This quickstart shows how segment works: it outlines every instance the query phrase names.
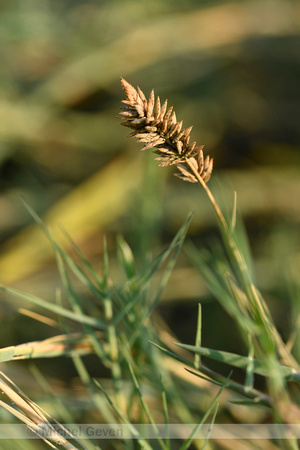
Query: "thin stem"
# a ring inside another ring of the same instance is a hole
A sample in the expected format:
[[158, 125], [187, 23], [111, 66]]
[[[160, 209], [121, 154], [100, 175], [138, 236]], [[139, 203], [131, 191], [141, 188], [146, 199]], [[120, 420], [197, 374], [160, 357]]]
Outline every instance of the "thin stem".
[[224, 229], [225, 231], [229, 231], [229, 228], [225, 219], [218, 205], [215, 200], [213, 195], [207, 185], [203, 180], [199, 173], [197, 171], [193, 164], [191, 163], [189, 159], [188, 160], [187, 158], [186, 163], [192, 171], [201, 186], [203, 187], [206, 192], [213, 207], [216, 213], [218, 220]]
[[113, 318], [113, 310], [112, 303], [111, 299], [108, 297], [104, 299], [104, 311], [107, 324], [107, 330], [109, 346], [109, 354], [111, 367], [111, 372], [113, 377], [116, 394], [116, 398], [120, 403], [121, 376], [121, 369], [118, 358], [118, 347], [116, 331], [115, 326], [111, 323]]

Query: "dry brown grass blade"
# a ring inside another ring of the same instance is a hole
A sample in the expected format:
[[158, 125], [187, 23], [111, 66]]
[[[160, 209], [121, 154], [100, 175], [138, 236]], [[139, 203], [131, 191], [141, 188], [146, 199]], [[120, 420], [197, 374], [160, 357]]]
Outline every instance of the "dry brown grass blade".
[[[58, 432], [48, 420], [46, 416], [50, 419], [53, 419], [37, 405], [26, 396], [3, 372], [0, 372], [0, 389], [18, 409], [12, 407], [3, 401], [0, 401], [0, 406], [2, 407], [12, 414], [18, 419], [22, 421], [31, 430], [35, 432], [37, 436], [41, 437], [50, 447], [57, 448], [56, 445], [57, 445], [68, 450], [75, 450], [78, 448], [86, 449], [86, 447], [77, 440], [75, 436], [68, 432], [65, 428], [60, 425], [61, 429], [72, 439], [76, 440], [80, 447], [76, 447], [69, 442]], [[59, 425], [54, 419], [55, 424]]]
[[88, 335], [80, 333], [71, 333], [67, 335], [60, 335], [49, 338], [42, 341], [36, 341], [4, 348], [0, 350], [0, 357], [2, 362], [5, 361], [21, 359], [46, 358], [75, 354], [85, 355], [93, 352], [93, 348], [90, 337]]

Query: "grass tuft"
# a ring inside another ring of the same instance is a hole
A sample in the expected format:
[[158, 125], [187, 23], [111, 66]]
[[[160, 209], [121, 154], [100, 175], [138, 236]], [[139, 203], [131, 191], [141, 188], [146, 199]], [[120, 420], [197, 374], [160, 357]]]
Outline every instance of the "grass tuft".
[[[123, 278], [115, 280], [111, 273], [109, 254], [105, 237], [101, 272], [97, 271], [68, 234], [63, 230], [75, 256], [70, 256], [53, 236], [50, 230], [30, 206], [25, 201], [25, 206], [43, 231], [55, 254], [62, 289], [60, 294], [47, 300], [1, 284], [0, 289], [6, 294], [43, 311], [23, 311], [26, 315], [60, 332], [50, 338], [0, 349], [0, 361], [8, 364], [17, 359], [71, 358], [86, 396], [88, 419], [98, 422], [125, 424], [131, 437], [124, 441], [125, 448], [133, 448], [132, 439], [136, 439], [141, 448], [170, 450], [172, 446], [171, 424], [194, 424], [190, 435], [181, 440], [181, 450], [191, 447], [196, 449], [213, 448], [211, 433], [216, 423], [232, 416], [232, 405], [254, 409], [259, 406], [264, 413], [259, 420], [290, 425], [300, 423], [299, 398], [300, 368], [297, 358], [296, 329], [288, 342], [284, 342], [271, 315], [268, 305], [256, 284], [249, 246], [237, 210], [237, 197], [235, 193], [231, 215], [225, 216], [207, 183], [212, 175], [213, 159], [203, 155], [203, 147], [190, 142], [191, 127], [183, 129], [172, 108], [155, 97], [152, 89], [148, 100], [140, 88], [135, 89], [126, 80], [120, 78], [126, 99], [122, 101], [122, 124], [132, 129], [131, 135], [144, 144], [142, 150], [154, 149], [160, 167], [175, 165], [179, 171], [176, 175], [185, 181], [198, 184], [205, 193], [214, 212], [222, 241], [221, 250], [211, 245], [211, 251], [198, 248], [190, 241], [185, 241], [192, 214], [189, 215], [168, 246], [158, 255], [150, 259], [141, 267], [130, 246], [122, 236], [117, 237], [117, 261]], [[206, 320], [200, 303], [196, 312], [194, 345], [180, 343], [164, 323], [156, 307], [169, 280], [182, 248], [189, 260], [200, 273], [211, 292], [236, 323], [240, 338], [244, 343], [247, 352], [242, 356], [233, 352], [207, 348], [202, 345], [202, 323]], [[8, 400], [0, 400], [0, 407], [25, 424], [52, 447], [74, 449], [96, 448], [94, 442], [82, 442], [71, 434], [63, 438], [54, 430], [53, 422], [63, 430], [63, 426], [28, 397], [5, 375], [0, 373], [0, 388]], [[85, 359], [87, 355], [94, 358], [95, 366], [105, 368], [105, 376], [93, 376]], [[148, 423], [154, 433], [154, 441], [145, 437], [138, 425]], [[35, 369], [35, 375], [46, 392], [55, 393], [41, 374]], [[69, 416], [67, 406], [56, 401], [57, 411], [66, 420]], [[295, 436], [291, 435], [284, 440], [286, 448], [294, 449], [298, 446]], [[209, 363], [214, 360], [226, 367], [222, 373], [211, 369]], [[206, 422], [210, 422], [208, 429], [200, 441], [196, 436]], [[159, 422], [165, 425], [166, 437], [160, 435]], [[234, 376], [237, 370], [244, 375], [236, 381]], [[257, 386], [257, 377], [263, 377], [264, 383]]]

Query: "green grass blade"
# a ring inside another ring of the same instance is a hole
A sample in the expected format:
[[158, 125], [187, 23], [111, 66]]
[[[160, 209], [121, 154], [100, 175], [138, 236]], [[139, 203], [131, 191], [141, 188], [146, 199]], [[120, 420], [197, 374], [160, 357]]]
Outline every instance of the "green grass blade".
[[103, 263], [102, 272], [103, 282], [106, 289], [108, 288], [109, 270], [109, 260], [107, 244], [107, 239], [105, 235], [103, 237]]
[[82, 383], [86, 386], [89, 391], [91, 395], [91, 400], [104, 418], [108, 423], [114, 423], [114, 417], [111, 413], [107, 408], [105, 403], [97, 388], [96, 388], [93, 380], [89, 374], [82, 360], [79, 356], [75, 355], [72, 359]]
[[99, 286], [95, 286], [89, 279], [83, 271], [74, 261], [68, 254], [66, 251], [64, 251], [54, 238], [48, 227], [44, 223], [42, 220], [25, 200], [23, 199], [24, 204], [27, 209], [33, 218], [40, 227], [47, 237], [52, 245], [56, 255], [59, 254], [66, 262], [72, 271], [75, 275], [93, 294], [102, 299], [104, 294]]
[[15, 348], [13, 347], [6, 347], [8, 348], [4, 348], [0, 349], [0, 362], [10, 361], [13, 357], [15, 353]]
[[95, 378], [94, 382], [98, 389], [102, 392], [106, 399], [109, 404], [118, 417], [123, 421], [123, 423], [127, 424], [131, 434], [136, 437], [142, 449], [151, 450], [152, 450], [152, 448], [146, 440], [141, 438], [139, 433], [136, 429], [121, 411], [110, 398], [100, 384]]
[[163, 381], [162, 375], [161, 374], [160, 379], [161, 391], [163, 407], [164, 419], [165, 419], [166, 439], [166, 446], [168, 450], [172, 450], [171, 449], [169, 434], [169, 416], [167, 400], [166, 392], [165, 387]]
[[[201, 341], [202, 321], [202, 310], [200, 302], [198, 305], [197, 328], [196, 331], [195, 346], [197, 347], [201, 347]], [[195, 353], [194, 364], [195, 368], [197, 368], [200, 366], [201, 362], [201, 355], [197, 353]]]
[[104, 290], [103, 281], [98, 274], [90, 262], [84, 255], [82, 252], [62, 225], [60, 225], [60, 227], [63, 233], [66, 237], [70, 243], [74, 251], [80, 260], [84, 265], [87, 271], [90, 275], [95, 281], [100, 288], [100, 290]]
[[[217, 394], [209, 406], [207, 410], [203, 416], [201, 420], [194, 429], [187, 441], [180, 447], [180, 450], [186, 450], [191, 444], [195, 435], [201, 428], [201, 427], [207, 419], [217, 402], [217, 401], [221, 394], [225, 386], [222, 386]], [[213, 421], [215, 418], [216, 413], [217, 411], [217, 407], [216, 409]], [[210, 432], [210, 429], [206, 438], [207, 439]]]
[[[134, 292], [130, 300], [125, 302], [124, 307], [113, 317], [113, 324], [115, 325], [126, 316], [140, 299], [141, 293], [146, 290], [150, 281], [169, 256], [171, 258], [164, 271], [159, 284], [156, 290], [156, 292], [151, 295], [152, 299], [151, 303], [145, 307], [143, 316], [139, 319], [141, 324], [149, 315], [155, 306], [160, 297], [162, 291], [166, 285], [175, 263], [180, 249], [183, 243], [192, 215], [190, 214], [166, 250], [165, 250], [153, 260], [150, 266], [148, 267], [139, 275], [130, 280], [130, 284], [125, 288], [127, 289], [134, 285]], [[125, 294], [126, 299], [129, 294]]]
[[[266, 406], [271, 407], [272, 403], [271, 398], [267, 395], [253, 388], [252, 389], [246, 386], [240, 384], [236, 382], [229, 380], [221, 375], [216, 373], [205, 367], [201, 366], [198, 370], [207, 375], [213, 380], [221, 385], [238, 393], [241, 395], [251, 399], [258, 405], [258, 404]], [[190, 373], [200, 378], [204, 378], [199, 374], [190, 369], [185, 369]]]
[[[63, 260], [59, 252], [58, 254], [56, 247], [54, 250], [56, 254], [56, 258], [58, 267], [63, 286], [68, 294], [68, 298], [75, 313], [82, 316], [84, 314], [82, 309], [81, 304], [76, 295], [74, 291], [68, 274]], [[90, 325], [86, 324], [82, 324], [85, 331], [90, 337], [96, 354], [97, 354], [104, 364], [108, 362], [108, 356], [105, 351], [101, 343], [101, 340], [99, 340], [95, 333], [95, 330]]]
[[249, 347], [248, 360], [248, 364], [246, 370], [245, 386], [251, 387], [252, 388], [254, 384], [254, 346], [251, 338], [249, 335]]
[[146, 284], [153, 276], [170, 255], [173, 249], [177, 249], [181, 247], [184, 241], [190, 222], [192, 217], [192, 213], [188, 215], [186, 220], [181, 227], [171, 242], [167, 249], [163, 251], [160, 255], [154, 259], [150, 267], [150, 269], [145, 272], [144, 277], [143, 275], [140, 279], [141, 286], [142, 285]]
[[37, 367], [37, 366], [33, 364], [30, 366], [30, 370], [37, 382], [41, 387], [46, 394], [47, 395], [52, 398], [53, 403], [54, 402], [56, 410], [58, 411], [61, 418], [65, 423], [74, 423], [74, 419], [72, 414], [71, 414], [69, 409], [65, 406], [63, 402], [59, 396], [57, 396], [55, 392], [47, 380], [42, 373]]
[[70, 319], [74, 321], [82, 324], [86, 324], [98, 329], [105, 330], [106, 328], [106, 324], [99, 320], [89, 316], [82, 314], [78, 314], [64, 308], [55, 304], [50, 303], [36, 296], [29, 294], [27, 294], [19, 290], [0, 285], [0, 290], [24, 300], [58, 315]]
[[194, 368], [194, 364], [190, 361], [170, 351], [151, 341], [149, 342], [161, 351], [174, 359], [175, 359], [190, 367]]
[[135, 263], [133, 254], [128, 244], [123, 237], [119, 235], [117, 238], [117, 253], [120, 265], [121, 265], [123, 269], [128, 280], [132, 279], [136, 274]]
[[112, 322], [113, 314], [113, 307], [111, 299], [107, 298], [108, 299], [104, 299], [104, 310], [105, 318], [107, 325], [107, 337], [108, 341], [109, 351], [108, 355], [110, 359], [110, 363], [111, 373], [113, 378], [115, 391], [116, 391], [117, 397], [119, 397], [119, 393], [121, 389], [121, 382], [122, 374], [121, 367], [119, 363], [119, 348], [116, 328]]
[[[203, 347], [198, 347], [190, 345], [182, 344], [176, 344], [176, 345], [192, 352], [226, 364], [232, 365], [232, 366], [247, 370], [249, 366], [249, 357], [241, 356], [233, 353], [211, 349]], [[262, 375], [266, 376], [269, 375], [264, 362], [257, 359], [250, 359], [252, 365], [253, 363], [253, 372]], [[292, 368], [278, 364], [278, 369], [282, 375], [282, 376], [286, 377], [290, 375], [295, 372]]]
[[204, 450], [206, 448], [209, 438], [211, 431], [215, 422], [216, 416], [219, 408], [219, 404], [217, 404], [215, 408], [211, 422], [209, 428], [202, 450]]
[[149, 409], [146, 403], [145, 402], [141, 391], [136, 377], [131, 366], [129, 364], [129, 369], [132, 377], [135, 388], [138, 394], [139, 399], [143, 410], [144, 411], [149, 422], [151, 424], [154, 431], [156, 435], [158, 441], [160, 445], [163, 450], [168, 450], [166, 445], [160, 437], [159, 435], [159, 431], [156, 425]]

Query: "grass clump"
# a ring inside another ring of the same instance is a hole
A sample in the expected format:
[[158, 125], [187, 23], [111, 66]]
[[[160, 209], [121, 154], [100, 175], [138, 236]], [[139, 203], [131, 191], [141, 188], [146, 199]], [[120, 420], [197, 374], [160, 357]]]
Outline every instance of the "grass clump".
[[[230, 219], [226, 219], [207, 184], [213, 171], [213, 160], [203, 154], [203, 147], [190, 142], [191, 128], [183, 129], [172, 108], [151, 93], [148, 100], [139, 88], [135, 89], [121, 77], [125, 97], [120, 115], [124, 125], [134, 130], [131, 135], [144, 144], [142, 150], [154, 149], [160, 167], [175, 165], [179, 172], [174, 174], [185, 181], [199, 184], [214, 209], [223, 245], [223, 258], [217, 258], [209, 252], [198, 248], [190, 242], [184, 243], [191, 216], [184, 223], [166, 250], [148, 262], [143, 269], [137, 271], [134, 255], [123, 237], [118, 237], [118, 260], [124, 274], [124, 283], [116, 284], [110, 275], [108, 251], [104, 242], [102, 273], [98, 273], [70, 239], [76, 257], [72, 258], [56, 241], [47, 227], [27, 204], [29, 211], [45, 233], [53, 246], [62, 283], [68, 300], [67, 304], [56, 304], [2, 285], [2, 291], [38, 306], [59, 318], [55, 325], [63, 332], [50, 339], [2, 349], [0, 355], [2, 361], [67, 356], [72, 358], [82, 383], [90, 394], [96, 420], [108, 423], [123, 423], [142, 448], [154, 448], [171, 449], [174, 436], [169, 433], [172, 423], [195, 424], [189, 435], [180, 444], [182, 449], [211, 447], [215, 444], [209, 438], [219, 414], [223, 419], [228, 402], [254, 408], [260, 406], [272, 422], [291, 426], [298, 423], [300, 415], [296, 391], [290, 387], [300, 384], [300, 371], [291, 340], [286, 344], [278, 332], [266, 302], [256, 285], [239, 243], [241, 229], [237, 226], [235, 202]], [[175, 349], [171, 342], [176, 340], [157, 313], [155, 308], [162, 292], [167, 283], [183, 244], [185, 253], [201, 274], [211, 291], [234, 320], [248, 352], [245, 356], [201, 346], [202, 311], [199, 305], [194, 345], [178, 343]], [[33, 414], [31, 402], [26, 408], [23, 400], [16, 404], [22, 413], [13, 411], [3, 401], [0, 405], [32, 428], [33, 424], [51, 427], [49, 420], [35, 406]], [[233, 381], [230, 371], [227, 377], [211, 369], [201, 361], [203, 356], [244, 372], [244, 382]], [[93, 354], [110, 373], [109, 380], [92, 378], [83, 357], [88, 354]], [[95, 448], [99, 442], [88, 441], [74, 441], [71, 435], [64, 441], [55, 441], [55, 434], [50, 443], [65, 448]], [[3, 376], [3, 390], [9, 399], [20, 394], [19, 389]], [[89, 294], [89, 302], [84, 304], [72, 283], [72, 277], [81, 283]], [[297, 440], [292, 430], [283, 442], [286, 448], [297, 449]], [[148, 423], [156, 443], [143, 435], [137, 424]], [[133, 448], [131, 439], [115, 442], [116, 448]], [[266, 389], [257, 388], [254, 381], [257, 374], [265, 379]], [[199, 433], [207, 420], [211, 424], [199, 440]], [[167, 433], [163, 437], [157, 423], [164, 423]], [[201, 397], [203, 404], [194, 403], [192, 399]]]

